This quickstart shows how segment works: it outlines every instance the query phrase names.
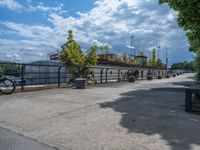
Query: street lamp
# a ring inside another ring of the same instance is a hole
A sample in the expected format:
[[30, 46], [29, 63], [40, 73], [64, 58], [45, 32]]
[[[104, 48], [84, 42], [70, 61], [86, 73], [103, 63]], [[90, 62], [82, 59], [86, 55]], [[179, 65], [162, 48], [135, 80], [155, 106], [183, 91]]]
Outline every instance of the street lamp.
[[157, 47], [158, 51], [158, 59], [159, 61], [159, 57], [160, 45], [155, 46]]
[[[133, 41], [134, 35], [132, 33], [131, 38], [131, 51], [133, 51]], [[135, 57], [136, 53], [134, 50], [134, 55]]]

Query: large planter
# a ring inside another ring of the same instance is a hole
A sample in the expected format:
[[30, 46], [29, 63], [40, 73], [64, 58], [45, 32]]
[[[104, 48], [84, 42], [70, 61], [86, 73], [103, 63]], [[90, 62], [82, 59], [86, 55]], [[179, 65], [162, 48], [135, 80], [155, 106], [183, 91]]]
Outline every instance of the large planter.
[[147, 75], [147, 80], [152, 80], [153, 79], [153, 75]]
[[152, 80], [153, 78], [153, 72], [150, 70], [148, 70], [147, 73], [147, 80]]
[[176, 75], [177, 74], [173, 73], [173, 77], [176, 77]]
[[133, 76], [128, 76], [128, 82], [135, 82], [135, 77]]
[[86, 78], [76, 78], [75, 81], [75, 85], [76, 89], [84, 89], [86, 86], [85, 87], [86, 83]]
[[170, 78], [170, 74], [168, 74], [167, 73], [166, 78]]
[[162, 79], [162, 76], [160, 75], [158, 75], [158, 79]]

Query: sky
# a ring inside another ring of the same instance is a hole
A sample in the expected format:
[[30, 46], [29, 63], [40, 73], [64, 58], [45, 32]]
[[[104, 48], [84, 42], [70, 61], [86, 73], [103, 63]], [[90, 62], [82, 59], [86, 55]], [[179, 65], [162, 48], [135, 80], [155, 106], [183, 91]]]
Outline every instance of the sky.
[[[159, 57], [165, 63], [166, 51], [167, 48], [168, 52], [169, 64], [185, 61], [189, 61], [193, 60], [193, 56], [188, 50], [189, 45], [184, 31], [177, 26], [177, 12], [173, 11], [166, 5], [159, 5], [157, 0], [0, 0], [0, 60], [23, 62], [28, 62], [38, 60], [45, 60], [48, 58], [48, 54], [61, 49], [60, 46], [66, 42], [67, 38], [67, 31], [71, 28], [73, 31], [75, 40], [80, 44], [83, 50], [85, 50], [95, 44], [100, 45], [107, 45], [110, 47], [111, 51], [120, 55], [125, 54], [134, 54], [133, 50], [134, 48], [137, 53], [144, 51], [150, 58], [152, 49], [160, 45]], [[131, 35], [134, 35], [133, 42], [133, 48], [131, 48]]]

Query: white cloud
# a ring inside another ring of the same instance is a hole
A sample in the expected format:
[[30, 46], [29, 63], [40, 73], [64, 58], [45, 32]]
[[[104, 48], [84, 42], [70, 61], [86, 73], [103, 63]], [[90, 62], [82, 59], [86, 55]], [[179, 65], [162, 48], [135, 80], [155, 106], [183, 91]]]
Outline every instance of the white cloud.
[[22, 9], [23, 8], [21, 4], [14, 0], [1, 0], [0, 3], [0, 7], [4, 7], [9, 9], [12, 10], [17, 11]]
[[59, 14], [64, 14], [68, 12], [64, 10], [63, 11], [63, 7], [64, 5], [62, 3], [54, 7], [44, 6], [45, 5], [41, 2], [36, 5], [33, 5], [31, 0], [30, 2], [29, 0], [28, 5], [27, 11], [34, 12], [39, 11], [49, 13], [55, 12]]
[[[22, 39], [15, 42], [12, 46], [19, 50], [24, 48], [23, 52], [27, 49], [32, 49], [38, 52], [42, 51], [42, 54], [46, 54], [47, 50], [51, 51], [55, 50], [66, 41], [67, 29], [73, 29], [75, 38], [81, 45], [85, 49], [94, 44], [100, 44], [98, 45], [108, 44], [115, 51], [119, 53], [131, 53], [130, 48], [130, 37], [133, 32], [134, 38], [133, 45], [136, 49], [140, 49], [144, 50], [148, 53], [154, 47], [159, 44], [161, 45], [161, 53], [165, 53], [165, 47], [168, 47], [169, 53], [171, 56], [171, 62], [180, 61], [184, 59], [188, 59], [189, 52], [187, 50], [188, 44], [184, 32], [178, 28], [176, 21], [177, 17], [177, 13], [171, 10], [165, 5], [159, 5], [157, 1], [147, 0], [99, 0], [95, 2], [95, 7], [87, 13], [78, 12], [76, 13], [80, 16], [76, 18], [70, 16], [66, 17], [58, 13], [64, 5], [60, 5], [60, 8], [55, 8], [45, 7], [41, 2], [38, 6], [34, 6], [33, 10], [48, 11], [49, 13], [47, 20], [54, 26], [20, 24], [12, 22], [2, 22], [0, 23], [10, 29], [6, 31], [7, 34], [21, 37]], [[9, 41], [10, 40], [6, 41], [7, 45], [3, 44], [5, 49], [10, 49]], [[183, 57], [179, 59], [181, 50]]]

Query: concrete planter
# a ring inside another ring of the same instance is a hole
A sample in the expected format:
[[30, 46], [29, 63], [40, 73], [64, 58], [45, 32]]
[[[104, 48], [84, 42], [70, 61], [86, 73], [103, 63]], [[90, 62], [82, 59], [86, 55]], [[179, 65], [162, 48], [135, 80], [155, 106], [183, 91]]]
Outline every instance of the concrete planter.
[[76, 89], [82, 89], [86, 88], [85, 84], [86, 86], [86, 78], [76, 78], [75, 81], [75, 85]]
[[166, 78], [170, 78], [170, 75], [168, 74], [167, 73]]
[[148, 70], [147, 75], [147, 80], [152, 80], [153, 78], [153, 72], [150, 70]]
[[128, 78], [128, 82], [135, 82], [135, 77], [133, 76], [129, 76]]
[[147, 75], [147, 80], [152, 80], [153, 79], [153, 75]]

